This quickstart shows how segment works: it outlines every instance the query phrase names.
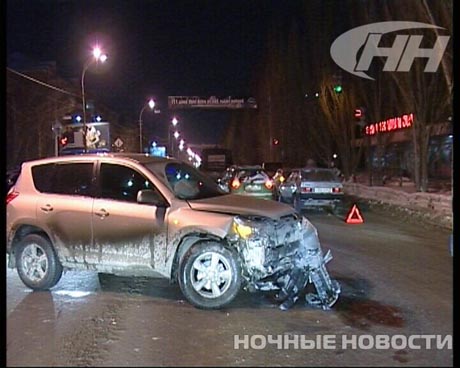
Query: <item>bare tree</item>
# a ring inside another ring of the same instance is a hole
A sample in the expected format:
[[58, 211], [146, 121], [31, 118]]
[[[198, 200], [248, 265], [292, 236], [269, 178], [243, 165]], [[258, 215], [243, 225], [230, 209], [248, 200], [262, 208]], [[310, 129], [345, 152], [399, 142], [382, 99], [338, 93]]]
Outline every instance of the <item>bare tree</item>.
[[[428, 151], [431, 128], [433, 124], [445, 121], [452, 113], [452, 94], [453, 84], [451, 79], [452, 71], [452, 52], [450, 46], [443, 57], [441, 70], [434, 73], [425, 72], [425, 65], [419, 60], [413, 63], [411, 70], [407, 73], [391, 73], [395, 86], [395, 92], [407, 109], [413, 109], [415, 118], [412, 130], [412, 141], [414, 152], [414, 177], [417, 190], [424, 192], [428, 186]], [[452, 9], [451, 1], [441, 1], [443, 2], [411, 1], [400, 3], [389, 2], [384, 9], [386, 14], [389, 18], [403, 12], [410, 12], [421, 21], [430, 22], [436, 19], [451, 32], [453, 14], [448, 11]], [[427, 31], [425, 36], [433, 43], [439, 35], [439, 31]]]
[[356, 150], [351, 144], [356, 138], [356, 129], [352, 114], [353, 109], [356, 105], [354, 94], [351, 88], [347, 89], [346, 91], [338, 92], [334, 89], [335, 85], [333, 78], [329, 75], [325, 75], [320, 90], [319, 102], [323, 116], [323, 130], [327, 132], [330, 137], [329, 147], [325, 146], [323, 152], [327, 156], [323, 158], [328, 164], [332, 159], [332, 150], [337, 151], [344, 175], [348, 178], [351, 174], [355, 172], [359, 162], [360, 150]]

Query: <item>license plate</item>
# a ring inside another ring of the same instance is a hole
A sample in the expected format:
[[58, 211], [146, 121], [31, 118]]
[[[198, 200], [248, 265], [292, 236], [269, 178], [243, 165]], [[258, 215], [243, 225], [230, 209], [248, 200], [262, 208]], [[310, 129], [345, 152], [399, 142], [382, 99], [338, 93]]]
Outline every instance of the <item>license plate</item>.
[[332, 188], [316, 188], [314, 189], [315, 193], [330, 193], [332, 192]]
[[261, 186], [259, 185], [248, 185], [244, 188], [248, 191], [259, 191], [261, 190]]

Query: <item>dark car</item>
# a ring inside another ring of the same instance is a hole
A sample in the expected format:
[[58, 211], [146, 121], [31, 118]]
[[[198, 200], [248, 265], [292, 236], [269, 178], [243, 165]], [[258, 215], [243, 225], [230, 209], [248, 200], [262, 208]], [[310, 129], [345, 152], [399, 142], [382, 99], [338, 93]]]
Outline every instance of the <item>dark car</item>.
[[273, 181], [263, 168], [260, 166], [244, 166], [234, 168], [232, 176], [228, 184], [230, 193], [272, 200], [274, 197], [274, 185]]
[[20, 167], [15, 167], [15, 168], [8, 170], [6, 174], [6, 193], [8, 193], [11, 188], [15, 184], [20, 173], [21, 169]]
[[279, 201], [292, 204], [299, 211], [305, 208], [313, 207], [320, 208], [328, 207], [333, 208], [343, 200], [343, 185], [339, 177], [334, 169], [318, 168], [304, 168], [300, 169], [294, 169], [284, 183], [281, 184], [279, 190]]

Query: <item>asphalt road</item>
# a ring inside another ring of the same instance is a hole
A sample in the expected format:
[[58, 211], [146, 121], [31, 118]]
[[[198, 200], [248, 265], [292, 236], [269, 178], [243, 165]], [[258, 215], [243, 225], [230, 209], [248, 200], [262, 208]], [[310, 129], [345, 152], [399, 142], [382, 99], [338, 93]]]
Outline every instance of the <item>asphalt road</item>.
[[291, 309], [282, 312], [268, 295], [242, 292], [226, 310], [208, 311], [196, 309], [185, 301], [178, 287], [163, 280], [156, 280], [109, 277], [100, 278], [94, 272], [67, 272], [52, 292], [31, 292], [20, 281], [15, 270], [7, 270], [7, 297], [6, 366], [307, 366], [453, 366], [453, 351], [447, 343], [453, 332], [453, 260], [448, 251], [449, 231], [396, 217], [386, 213], [363, 208], [364, 224], [345, 224], [343, 213], [336, 215], [318, 212], [306, 214], [317, 227], [323, 250], [331, 249], [334, 258], [328, 265], [329, 272], [343, 287], [338, 301], [329, 312], [313, 308], [300, 299]]

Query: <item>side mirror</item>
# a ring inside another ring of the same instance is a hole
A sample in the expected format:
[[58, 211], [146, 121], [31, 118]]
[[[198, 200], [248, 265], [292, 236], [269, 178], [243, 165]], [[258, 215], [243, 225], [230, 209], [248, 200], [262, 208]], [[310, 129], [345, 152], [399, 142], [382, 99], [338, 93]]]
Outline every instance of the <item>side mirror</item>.
[[137, 203], [142, 204], [149, 204], [154, 205], [158, 207], [167, 207], [167, 203], [165, 201], [156, 191], [149, 189], [144, 189], [137, 192]]

